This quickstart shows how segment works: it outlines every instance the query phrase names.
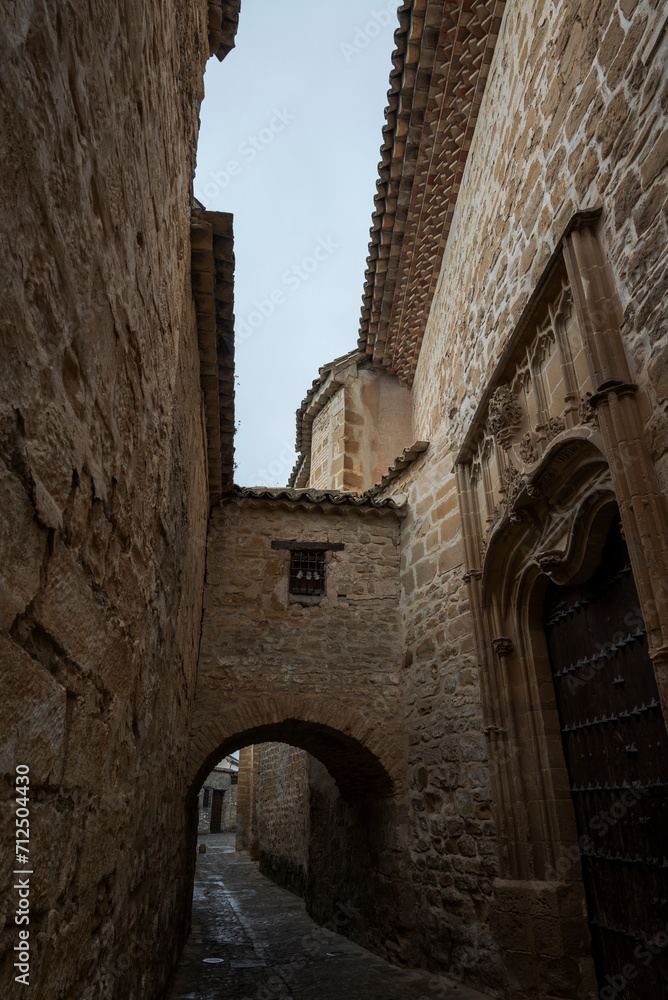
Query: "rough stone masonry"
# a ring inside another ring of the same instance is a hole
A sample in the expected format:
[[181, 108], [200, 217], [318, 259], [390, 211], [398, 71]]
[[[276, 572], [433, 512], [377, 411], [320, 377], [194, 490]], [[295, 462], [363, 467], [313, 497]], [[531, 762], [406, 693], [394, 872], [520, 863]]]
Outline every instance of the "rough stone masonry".
[[[30, 901], [3, 858], [0, 874], [0, 989], [10, 998], [27, 995], [14, 973], [14, 948], [27, 955], [31, 992], [57, 1000], [156, 1000], [163, 996], [188, 928], [199, 788], [216, 761], [241, 748], [239, 808], [248, 821], [239, 835], [275, 874], [304, 889], [311, 914], [398, 963], [422, 965], [507, 1000], [660, 996], [668, 979], [662, 823], [668, 693], [668, 591], [666, 252], [668, 9], [660, 0], [407, 0], [400, 7], [357, 349], [323, 368], [298, 413], [297, 489], [268, 490], [232, 486], [231, 218], [193, 205], [192, 181], [205, 59], [233, 45], [239, 2], [100, 0], [90, 7], [20, 0], [9, 7], [2, 27], [0, 208], [3, 268], [0, 387], [0, 802], [1, 843], [28, 847]], [[555, 622], [591, 614], [590, 650], [555, 661], [547, 636]], [[325, 589], [312, 601], [289, 591], [293, 549], [323, 558]], [[608, 537], [623, 563], [604, 583], [603, 613], [566, 596], [601, 576]], [[299, 843], [288, 853], [276, 788], [299, 804]], [[567, 719], [561, 692], [574, 675], [588, 708]], [[616, 773], [575, 780], [572, 768], [596, 758]], [[402, 416], [392, 424], [394, 460], [385, 473], [387, 417], [394, 400]], [[618, 814], [592, 849], [583, 837], [615, 807]], [[633, 786], [643, 813], [618, 805]], [[618, 888], [607, 911], [599, 905], [610, 884]], [[274, 806], [257, 809], [258, 786]]]

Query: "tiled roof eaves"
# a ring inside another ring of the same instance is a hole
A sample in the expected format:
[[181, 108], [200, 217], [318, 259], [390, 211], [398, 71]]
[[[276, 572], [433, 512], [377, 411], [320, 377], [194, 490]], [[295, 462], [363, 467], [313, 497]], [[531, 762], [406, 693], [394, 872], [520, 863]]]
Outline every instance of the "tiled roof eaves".
[[400, 24], [396, 32], [386, 120], [365, 281], [358, 347], [406, 384], [411, 386], [428, 316], [439, 275], [457, 197], [480, 106], [506, 0], [482, 0], [474, 5], [468, 0], [407, 0], [398, 11]]
[[215, 503], [221, 493], [232, 486], [234, 457], [234, 334], [233, 293], [234, 262], [233, 245], [233, 217], [230, 213], [211, 212], [195, 209], [191, 218], [191, 281], [196, 310], [198, 341], [200, 360], [200, 383], [203, 395], [206, 426], [209, 490], [210, 504]]
[[406, 513], [406, 502], [398, 503], [392, 498], [376, 499], [372, 497], [351, 492], [307, 489], [248, 487], [234, 486], [233, 490], [224, 493], [220, 499], [221, 503], [245, 501], [258, 501], [281, 504], [291, 507], [319, 507], [325, 509], [356, 509], [362, 512], [371, 511], [382, 513], [392, 513], [402, 516]]
[[371, 498], [375, 497], [390, 485], [391, 482], [405, 471], [407, 467], [413, 463], [417, 458], [427, 450], [429, 446], [429, 442], [419, 441], [414, 443], [411, 447], [404, 449], [402, 455], [396, 458], [392, 466], [389, 467], [388, 471], [381, 479], [380, 483], [373, 486], [366, 490], [362, 495]]

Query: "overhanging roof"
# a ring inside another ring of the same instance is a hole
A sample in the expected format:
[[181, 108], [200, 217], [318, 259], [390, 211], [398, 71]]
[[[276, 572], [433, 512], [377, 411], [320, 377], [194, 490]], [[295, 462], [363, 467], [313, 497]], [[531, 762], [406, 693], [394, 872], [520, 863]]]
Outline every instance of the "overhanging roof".
[[198, 203], [191, 215], [191, 278], [196, 310], [200, 369], [200, 382], [203, 395], [206, 427], [209, 489], [210, 504], [215, 503], [222, 493], [232, 487], [234, 464], [234, 325], [233, 302], [234, 263], [233, 242], [233, 219], [232, 214], [202, 210]]
[[362, 308], [358, 349], [411, 386], [454, 212], [454, 208], [474, 131], [505, 6], [505, 0], [409, 0], [400, 7], [385, 125]]

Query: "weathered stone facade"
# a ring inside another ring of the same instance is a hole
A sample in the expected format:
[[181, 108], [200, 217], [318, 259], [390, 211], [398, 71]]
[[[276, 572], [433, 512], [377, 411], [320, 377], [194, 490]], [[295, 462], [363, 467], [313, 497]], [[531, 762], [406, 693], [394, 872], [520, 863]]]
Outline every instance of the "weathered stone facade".
[[307, 880], [309, 840], [309, 785], [308, 781], [309, 759], [305, 751], [285, 744], [277, 743], [263, 743], [258, 748], [259, 755], [257, 793], [259, 857], [260, 869], [275, 881], [299, 894], [304, 895]]
[[[210, 518], [201, 650], [190, 765], [193, 778], [207, 774], [209, 761], [248, 743], [256, 730], [266, 733], [265, 739], [276, 742], [281, 734], [273, 731], [292, 720], [302, 726], [307, 741], [329, 743], [324, 731], [331, 732], [329, 765], [345, 785], [347, 754], [355, 752], [352, 742], [338, 742], [337, 730], [365, 751], [356, 772], [382, 793], [403, 780], [404, 747], [402, 738], [398, 604], [399, 578], [398, 535], [403, 508], [392, 501], [359, 500], [347, 494], [239, 489], [214, 508]], [[290, 550], [272, 548], [272, 542], [327, 544], [325, 593], [315, 605], [289, 595]]]
[[[235, 3], [96, 4], [93, 13], [76, 5], [19, 2], [3, 10], [1, 231], [3, 266], [0, 385], [0, 655], [3, 866], [0, 875], [0, 991], [4, 997], [146, 998], [160, 996], [186, 935], [193, 858], [183, 849], [191, 819], [184, 811], [189, 714], [195, 691], [208, 505], [207, 444], [202, 415], [197, 321], [190, 281], [191, 196], [203, 71], [210, 47], [206, 25], [210, 7], [219, 10], [217, 45], [231, 47]], [[15, 981], [14, 788], [17, 764], [30, 767], [30, 987]]]

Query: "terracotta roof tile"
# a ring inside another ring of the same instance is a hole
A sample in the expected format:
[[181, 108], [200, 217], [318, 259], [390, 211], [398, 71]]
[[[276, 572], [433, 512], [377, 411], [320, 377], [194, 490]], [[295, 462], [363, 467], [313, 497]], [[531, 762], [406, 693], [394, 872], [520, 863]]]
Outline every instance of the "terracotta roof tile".
[[366, 494], [360, 496], [356, 493], [344, 491], [284, 488], [246, 487], [234, 486], [232, 490], [224, 494], [220, 499], [221, 503], [243, 500], [254, 500], [271, 502], [286, 503], [290, 506], [297, 505], [317, 505], [331, 510], [335, 507], [343, 509], [352, 507], [365, 511], [393, 512], [403, 516], [407, 509], [405, 501], [400, 503], [391, 498], [378, 499]]
[[407, 384], [412, 384], [422, 339], [440, 270], [456, 200], [506, 0], [488, 0], [471, 5], [470, 0], [408, 0], [400, 8], [386, 118], [372, 224], [360, 326], [359, 349]]

